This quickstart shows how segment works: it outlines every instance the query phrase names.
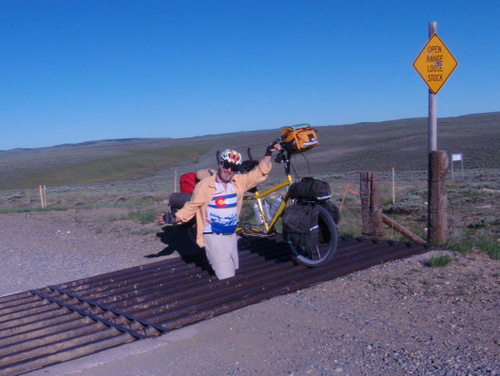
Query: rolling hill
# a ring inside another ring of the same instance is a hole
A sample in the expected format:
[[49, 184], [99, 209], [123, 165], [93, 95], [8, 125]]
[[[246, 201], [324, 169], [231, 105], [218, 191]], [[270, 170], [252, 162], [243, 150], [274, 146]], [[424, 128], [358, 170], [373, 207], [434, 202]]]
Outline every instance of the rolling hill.
[[[171, 168], [194, 169], [214, 166], [216, 151], [229, 147], [245, 152], [249, 146], [255, 158], [260, 158], [267, 144], [280, 134], [281, 129], [276, 129], [174, 139], [124, 139], [93, 141], [77, 144], [68, 144], [36, 149], [17, 149], [0, 152], [0, 189], [17, 189], [37, 186], [43, 178], [44, 184], [55, 186], [88, 183], [117, 181], [149, 177]], [[296, 156], [294, 163], [298, 168], [305, 167], [313, 174], [320, 174], [326, 170], [332, 172], [365, 171], [387, 171], [394, 167], [398, 171], [427, 170], [428, 118], [413, 118], [390, 121], [353, 124], [347, 125], [315, 126], [320, 140], [320, 146], [306, 153]], [[500, 112], [495, 112], [438, 119], [438, 149], [454, 153], [463, 153], [465, 168], [500, 168]]]

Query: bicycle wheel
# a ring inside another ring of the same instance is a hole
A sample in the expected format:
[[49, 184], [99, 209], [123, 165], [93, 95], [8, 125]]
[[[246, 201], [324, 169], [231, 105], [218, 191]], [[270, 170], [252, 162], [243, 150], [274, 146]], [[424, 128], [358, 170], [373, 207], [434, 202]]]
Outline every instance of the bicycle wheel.
[[336, 251], [338, 240], [337, 228], [331, 215], [323, 206], [318, 205], [319, 212], [318, 214], [319, 240], [316, 246], [309, 249], [303, 249], [294, 245], [292, 242], [288, 242], [290, 248], [295, 260], [300, 263], [310, 267], [314, 267], [322, 265], [326, 263], [332, 259]]

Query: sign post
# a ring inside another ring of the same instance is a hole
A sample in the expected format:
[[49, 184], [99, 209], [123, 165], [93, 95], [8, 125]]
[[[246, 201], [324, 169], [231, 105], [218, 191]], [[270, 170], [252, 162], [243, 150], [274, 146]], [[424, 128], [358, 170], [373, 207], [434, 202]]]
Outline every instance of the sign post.
[[437, 22], [430, 22], [429, 27], [429, 40], [413, 63], [414, 67], [429, 87], [428, 139], [428, 170], [428, 239], [431, 244], [439, 244], [443, 245], [447, 243], [447, 197], [445, 185], [445, 178], [449, 160], [443, 156], [447, 153], [438, 151], [437, 144], [437, 94], [457, 66], [457, 61], [437, 34]]
[[464, 177], [464, 171], [463, 158], [463, 154], [461, 153], [453, 153], [451, 156], [451, 170], [452, 180], [454, 180], [454, 162], [456, 161], [460, 161], [461, 163], [461, 174], [462, 180]]

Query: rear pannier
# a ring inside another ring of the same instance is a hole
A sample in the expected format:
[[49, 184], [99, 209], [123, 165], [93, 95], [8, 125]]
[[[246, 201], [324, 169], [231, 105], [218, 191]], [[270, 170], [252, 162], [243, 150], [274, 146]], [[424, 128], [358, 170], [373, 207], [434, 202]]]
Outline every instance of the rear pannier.
[[296, 247], [301, 250], [309, 250], [317, 245], [319, 238], [318, 218], [319, 210], [317, 205], [303, 204], [297, 204], [287, 207], [283, 216], [283, 234], [284, 240], [292, 243]]
[[315, 179], [311, 177], [307, 177], [302, 179], [302, 181], [294, 183], [290, 186], [289, 190], [290, 198], [297, 199], [316, 201], [325, 201], [331, 199], [331, 192], [329, 184], [325, 181]]

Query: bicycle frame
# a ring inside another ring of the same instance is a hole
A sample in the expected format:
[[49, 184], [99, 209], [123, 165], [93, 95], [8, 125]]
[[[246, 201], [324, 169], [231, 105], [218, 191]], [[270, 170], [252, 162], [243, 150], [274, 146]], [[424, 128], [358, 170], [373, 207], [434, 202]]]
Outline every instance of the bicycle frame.
[[[256, 191], [253, 195], [244, 197], [244, 200], [255, 200], [257, 203], [261, 217], [262, 217], [264, 229], [266, 234], [270, 233], [274, 227], [280, 216], [283, 212], [286, 207], [289, 196], [289, 192], [287, 191], [278, 209], [272, 218], [266, 218], [266, 216], [263, 207], [263, 198], [264, 198], [273, 193], [291, 185], [293, 181], [292, 177], [289, 175], [287, 175], [287, 181], [281, 183], [263, 192]], [[254, 232], [262, 232], [256, 229], [250, 229]], [[244, 229], [239, 230], [244, 232]]]
[[259, 233], [270, 234], [274, 228], [279, 218], [286, 208], [289, 197], [289, 191], [286, 192], [280, 205], [276, 212], [272, 218], [266, 218], [266, 217], [263, 205], [263, 199], [271, 194], [289, 186], [293, 183], [293, 178], [290, 173], [290, 160], [289, 155], [284, 156], [283, 152], [284, 159], [281, 160], [285, 163], [285, 171], [287, 180], [262, 192], [256, 190], [251, 195], [243, 197], [243, 200], [250, 201], [256, 201], [258, 206], [259, 212], [263, 221], [264, 231], [258, 229], [252, 228], [251, 229], [239, 227], [237, 230], [238, 233], [249, 231], [255, 233]]

